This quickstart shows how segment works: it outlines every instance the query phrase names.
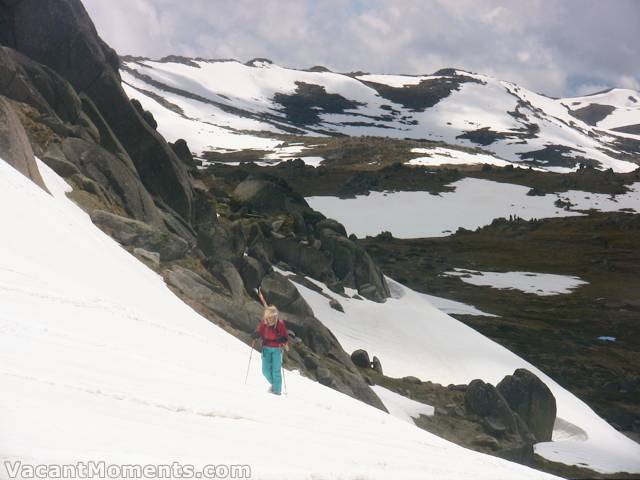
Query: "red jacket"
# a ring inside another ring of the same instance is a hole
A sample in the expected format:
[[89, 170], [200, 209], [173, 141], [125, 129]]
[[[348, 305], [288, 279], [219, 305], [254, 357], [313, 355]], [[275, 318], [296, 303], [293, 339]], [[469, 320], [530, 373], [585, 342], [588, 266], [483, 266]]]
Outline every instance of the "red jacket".
[[287, 343], [289, 339], [288, 332], [283, 320], [279, 319], [274, 327], [268, 326], [263, 320], [259, 323], [257, 331], [261, 338], [264, 346], [271, 347], [280, 347]]

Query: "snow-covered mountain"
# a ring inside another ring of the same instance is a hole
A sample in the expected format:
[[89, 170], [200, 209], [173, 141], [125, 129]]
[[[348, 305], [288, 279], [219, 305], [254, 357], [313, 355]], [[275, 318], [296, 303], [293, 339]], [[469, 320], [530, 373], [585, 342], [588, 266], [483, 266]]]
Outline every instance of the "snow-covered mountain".
[[457, 69], [446, 69], [424, 76], [353, 74], [334, 73], [320, 67], [305, 71], [284, 68], [265, 60], [255, 60], [246, 64], [231, 60], [219, 61], [170, 57], [157, 61], [140, 58], [124, 57], [121, 72], [126, 91], [156, 117], [161, 133], [171, 141], [184, 136], [195, 153], [248, 149], [275, 151], [281, 142], [274, 134], [382, 136], [440, 141], [470, 147], [479, 147], [499, 158], [513, 162], [527, 162], [559, 171], [574, 170], [580, 162], [625, 173], [636, 169], [640, 147], [638, 92], [617, 89], [603, 94], [573, 99], [555, 99], [535, 93], [513, 83]]

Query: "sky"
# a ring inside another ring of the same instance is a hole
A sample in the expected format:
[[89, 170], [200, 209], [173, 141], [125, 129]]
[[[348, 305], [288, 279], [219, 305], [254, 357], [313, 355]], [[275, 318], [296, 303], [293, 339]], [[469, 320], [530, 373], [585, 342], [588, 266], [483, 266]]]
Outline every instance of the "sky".
[[157, 58], [172, 54], [216, 59], [229, 58], [246, 61], [256, 58], [267, 58], [282, 66], [301, 68], [322, 65], [339, 72], [428, 74], [445, 67], [454, 67], [498, 77], [551, 96], [576, 96], [616, 87], [640, 90], [640, 0], [251, 0], [82, 0], [103, 39], [120, 53]]

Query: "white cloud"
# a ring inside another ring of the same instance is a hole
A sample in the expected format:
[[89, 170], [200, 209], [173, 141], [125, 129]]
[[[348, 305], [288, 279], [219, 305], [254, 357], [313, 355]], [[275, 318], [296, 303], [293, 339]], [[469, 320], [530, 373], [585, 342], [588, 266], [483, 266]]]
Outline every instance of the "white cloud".
[[341, 71], [359, 70], [391, 73], [429, 73], [440, 68], [453, 66], [484, 73], [520, 83], [534, 90], [557, 96], [573, 94], [586, 83], [637, 88], [640, 75], [640, 44], [637, 40], [637, 20], [640, 16], [640, 1], [619, 0], [614, 3], [597, 0], [529, 0], [525, 3], [502, 0], [280, 0], [117, 0], [83, 0], [101, 34], [119, 53], [158, 57], [170, 54], [245, 60], [257, 57], [267, 57], [283, 65], [304, 68], [319, 64]]
[[619, 79], [617, 87], [625, 88], [640, 91], [640, 81], [636, 78], [634, 78], [629, 75], [624, 75]]
[[609, 85], [589, 83], [585, 83], [580, 85], [576, 87], [575, 92], [575, 96], [584, 96], [592, 94], [603, 91], [611, 87], [607, 86]]

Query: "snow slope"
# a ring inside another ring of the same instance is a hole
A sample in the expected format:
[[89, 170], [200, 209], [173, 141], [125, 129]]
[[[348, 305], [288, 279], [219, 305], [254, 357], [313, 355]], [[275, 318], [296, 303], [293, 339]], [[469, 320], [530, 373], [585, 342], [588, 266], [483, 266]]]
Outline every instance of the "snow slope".
[[104, 461], [110, 464], [164, 464], [176, 461], [200, 467], [204, 464], [249, 464], [255, 479], [387, 479], [462, 478], [470, 474], [479, 479], [539, 479], [551, 477], [524, 467], [463, 449], [385, 413], [293, 373], [285, 374], [289, 395], [278, 398], [267, 393], [260, 371], [258, 354], [254, 354], [248, 385], [243, 384], [250, 348], [192, 311], [168, 289], [161, 279], [93, 225], [86, 214], [64, 197], [69, 187], [42, 163], [40, 167], [52, 197], [0, 160], [0, 217], [2, 221], [0, 252], [0, 460], [42, 464]]
[[[184, 135], [197, 155], [207, 150], [221, 151], [241, 148], [264, 149], [269, 136], [278, 133], [367, 135], [436, 140], [469, 147], [480, 146], [500, 161], [519, 162], [532, 156], [537, 158], [537, 165], [561, 171], [573, 170], [584, 158], [601, 167], [623, 172], [634, 170], [638, 165], [617, 158], [616, 139], [625, 135], [593, 126], [569, 114], [574, 107], [566, 99], [557, 100], [532, 92], [512, 83], [460, 70], [447, 70], [435, 75], [419, 76], [366, 74], [355, 76], [325, 71], [304, 71], [285, 68], [263, 61], [245, 64], [235, 61], [207, 61], [198, 59], [152, 61], [147, 59], [124, 58], [121, 74], [129, 95], [139, 99], [145, 108], [161, 119], [170, 115], [164, 110], [171, 111], [193, 125], [191, 129], [177, 128], [178, 118], [159, 126], [160, 132], [171, 142]], [[640, 110], [626, 109], [624, 123], [640, 123]], [[264, 132], [266, 137], [251, 135], [242, 140], [236, 138], [239, 132]], [[286, 106], [292, 98], [295, 102], [294, 113], [288, 112]], [[305, 104], [309, 115], [299, 116], [301, 109]]]
[[445, 385], [467, 383], [476, 378], [495, 384], [518, 368], [526, 368], [538, 375], [551, 389], [557, 401], [558, 417], [552, 442], [540, 443], [535, 446], [535, 452], [550, 460], [583, 466], [605, 473], [614, 473], [619, 471], [640, 472], [640, 445], [618, 432], [579, 399], [564, 389], [535, 367], [501, 346], [434, 307], [425, 296], [388, 279], [393, 297], [383, 304], [355, 299], [340, 298], [345, 313], [339, 312], [330, 307], [328, 298], [299, 284], [299, 289], [318, 317], [336, 336], [347, 352], [362, 348], [379, 357], [386, 375], [394, 377], [413, 376]]

